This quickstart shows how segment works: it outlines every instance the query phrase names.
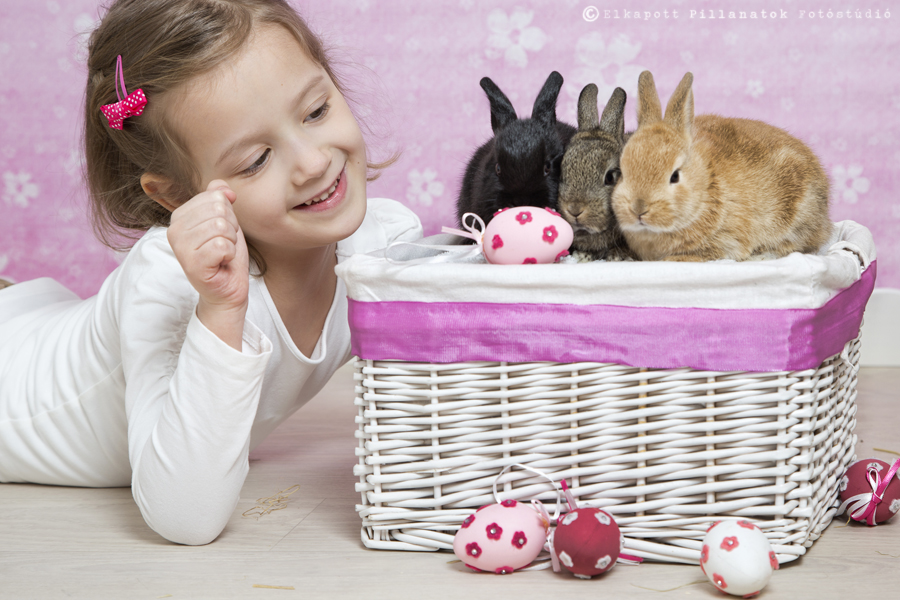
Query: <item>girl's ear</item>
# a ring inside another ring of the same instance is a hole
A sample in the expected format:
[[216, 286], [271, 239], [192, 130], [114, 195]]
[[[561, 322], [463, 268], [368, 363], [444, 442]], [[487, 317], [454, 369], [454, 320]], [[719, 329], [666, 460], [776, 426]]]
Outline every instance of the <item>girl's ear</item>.
[[141, 177], [140, 181], [142, 188], [147, 195], [170, 212], [173, 212], [181, 203], [174, 199], [174, 195], [171, 193], [172, 183], [168, 178], [162, 176], [149, 173], [144, 173]]

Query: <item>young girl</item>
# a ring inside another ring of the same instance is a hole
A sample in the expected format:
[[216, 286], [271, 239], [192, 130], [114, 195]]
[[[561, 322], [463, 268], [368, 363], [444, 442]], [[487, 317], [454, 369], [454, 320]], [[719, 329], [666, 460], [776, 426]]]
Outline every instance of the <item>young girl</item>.
[[418, 219], [395, 201], [366, 199], [367, 164], [364, 140], [319, 42], [285, 0], [119, 0], [111, 7], [90, 41], [85, 117], [87, 174], [96, 222], [101, 229], [147, 230], [94, 298], [83, 301], [51, 279], [41, 279], [0, 288], [0, 481], [99, 487], [129, 485], [148, 525], [167, 539], [186, 544], [206, 544], [218, 536], [234, 511], [248, 468], [248, 455], [275, 427], [316, 394], [351, 354], [345, 290], [334, 274], [335, 264], [352, 253], [373, 251], [399, 239], [412, 240], [422, 235]]

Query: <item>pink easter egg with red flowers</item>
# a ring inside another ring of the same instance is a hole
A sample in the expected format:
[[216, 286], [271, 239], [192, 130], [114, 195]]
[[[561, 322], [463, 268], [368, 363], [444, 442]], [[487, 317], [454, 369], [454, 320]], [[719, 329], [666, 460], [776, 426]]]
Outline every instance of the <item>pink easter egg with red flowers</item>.
[[713, 523], [703, 538], [700, 559], [700, 567], [709, 580], [722, 592], [746, 598], [757, 596], [768, 583], [774, 570], [778, 569], [778, 560], [765, 534], [753, 523], [747, 520], [723, 520]]
[[507, 499], [499, 504], [493, 504], [482, 507], [464, 520], [454, 539], [453, 546], [454, 553], [467, 566], [476, 571], [484, 571], [501, 574], [507, 574], [529, 565], [540, 553], [546, 541], [549, 524], [538, 511], [530, 505]]
[[529, 206], [523, 206], [502, 210], [495, 214], [486, 227], [483, 238], [483, 249], [487, 261], [493, 264], [542, 264], [555, 262], [567, 254], [574, 238], [574, 234], [570, 224], [552, 209]]
[[[881, 480], [886, 476], [891, 467], [890, 463], [874, 458], [859, 460], [851, 464], [842, 478], [839, 485], [839, 496], [842, 503], [857, 495], [864, 494], [872, 494], [872, 486], [868, 479], [871, 470], [873, 480], [876, 473]], [[875, 509], [874, 520], [875, 524], [885, 522], [900, 510], [900, 471], [892, 477], [885, 489], [881, 501]], [[847, 513], [855, 512], [849, 506]]]
[[553, 536], [553, 550], [562, 565], [577, 577], [585, 579], [606, 572], [614, 566], [619, 556], [623, 543], [622, 535], [617, 524], [610, 514], [598, 508], [584, 507], [570, 511], [560, 521]]

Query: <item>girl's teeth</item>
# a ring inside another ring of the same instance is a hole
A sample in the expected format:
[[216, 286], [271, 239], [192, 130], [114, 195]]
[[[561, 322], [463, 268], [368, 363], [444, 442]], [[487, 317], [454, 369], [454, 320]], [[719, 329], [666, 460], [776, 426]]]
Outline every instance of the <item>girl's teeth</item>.
[[304, 205], [309, 205], [315, 203], [326, 200], [335, 190], [339, 182], [338, 178], [329, 189], [329, 190], [324, 193], [317, 199], [307, 201]]
[[321, 201], [327, 199], [334, 191], [336, 189], [337, 183], [335, 182], [327, 192], [323, 193], [323, 195], [318, 199]]

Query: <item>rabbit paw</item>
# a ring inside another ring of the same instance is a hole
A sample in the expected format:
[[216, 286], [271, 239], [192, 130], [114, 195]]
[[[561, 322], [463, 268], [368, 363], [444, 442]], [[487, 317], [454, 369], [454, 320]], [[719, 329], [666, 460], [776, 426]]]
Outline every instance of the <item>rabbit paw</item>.
[[600, 259], [596, 255], [590, 252], [582, 250], [573, 250], [569, 256], [561, 260], [560, 262], [578, 263], [587, 263], [595, 261]]

